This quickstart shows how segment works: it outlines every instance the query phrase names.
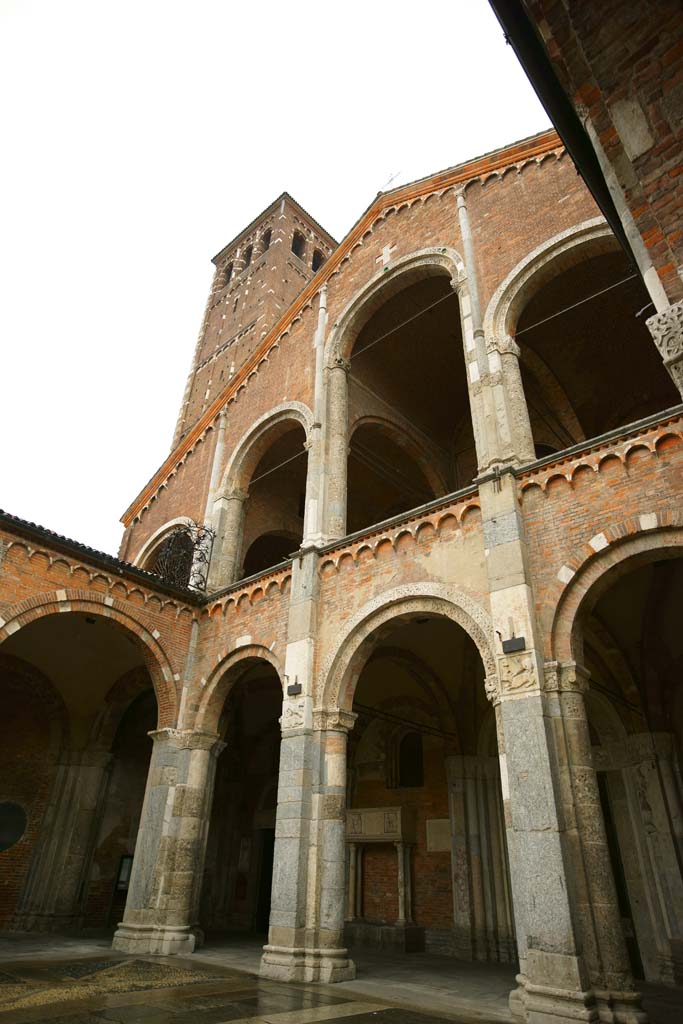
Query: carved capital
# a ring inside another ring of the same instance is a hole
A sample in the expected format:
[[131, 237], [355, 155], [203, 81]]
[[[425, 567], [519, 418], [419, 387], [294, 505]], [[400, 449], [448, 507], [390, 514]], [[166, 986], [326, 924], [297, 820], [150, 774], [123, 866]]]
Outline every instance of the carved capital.
[[357, 718], [357, 714], [334, 707], [333, 709], [315, 709], [313, 713], [313, 724], [315, 729], [321, 731], [338, 731], [348, 733], [353, 727]]
[[486, 697], [494, 707], [500, 703], [501, 696], [499, 679], [497, 675], [487, 675], [484, 681]]
[[289, 730], [300, 729], [306, 727], [306, 703], [305, 699], [285, 701], [283, 705], [283, 712], [280, 721], [281, 728], [283, 732]]
[[217, 756], [225, 748], [225, 744], [220, 740], [218, 734], [208, 733], [199, 731], [165, 728], [158, 730], [152, 730], [148, 734], [155, 743], [167, 743], [181, 749], [207, 750], [213, 752]]
[[588, 689], [590, 674], [586, 668], [574, 662], [553, 662], [545, 662], [544, 669], [544, 691], [549, 692], [574, 693], [584, 694]]
[[683, 392], [683, 300], [674, 304], [667, 309], [647, 319], [646, 323], [668, 371], [679, 389]]
[[350, 371], [350, 362], [342, 357], [337, 355], [329, 368], [332, 370], [337, 369], [343, 370], [347, 375]]
[[491, 339], [487, 347], [491, 351], [496, 351], [501, 355], [512, 355], [519, 359], [520, 355], [520, 349], [515, 340], [510, 335], [504, 335], [503, 337], [495, 336]]

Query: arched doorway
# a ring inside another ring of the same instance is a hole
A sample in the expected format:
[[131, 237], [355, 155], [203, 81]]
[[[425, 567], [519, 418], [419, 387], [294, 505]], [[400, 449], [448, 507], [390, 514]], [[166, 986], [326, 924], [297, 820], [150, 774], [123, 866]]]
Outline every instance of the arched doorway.
[[356, 723], [349, 737], [346, 830], [347, 864], [346, 937], [349, 945], [410, 951], [419, 950], [469, 960], [516, 961], [516, 947], [496, 740], [495, 716], [484, 689], [484, 668], [479, 651], [464, 628], [451, 619], [429, 610], [425, 609], [389, 618], [366, 638], [352, 665], [351, 685]]
[[586, 705], [606, 835], [624, 935], [634, 975], [647, 980], [683, 984], [680, 966], [683, 947], [683, 790], [680, 761], [683, 751], [683, 642], [679, 623], [683, 596], [683, 558], [673, 549], [662, 548], [628, 559], [598, 579], [585, 596], [574, 629], [576, 650], [590, 674]]
[[233, 666], [220, 684], [223, 689], [230, 688], [220, 718], [219, 732], [225, 745], [217, 764], [201, 901], [200, 921], [206, 932], [213, 935], [233, 931], [265, 935], [268, 929], [272, 877], [280, 743], [280, 717], [282, 713], [282, 687], [277, 671], [268, 661], [252, 656]]
[[[19, 705], [3, 719], [4, 787], [20, 783], [29, 764], [34, 793], [25, 805], [27, 828], [21, 840], [0, 857], [16, 859], [18, 852], [24, 854], [8, 923], [22, 929], [52, 930], [114, 927], [118, 901], [125, 904], [126, 885], [135, 845], [151, 749], [148, 731], [157, 725], [157, 705], [150, 670], [151, 653], [132, 631], [113, 619], [99, 614], [95, 604], [87, 610], [39, 615], [11, 634], [0, 649], [2, 684], [11, 695], [13, 679], [31, 680], [31, 686], [22, 686], [24, 705], [28, 697], [32, 706], [29, 721]], [[41, 715], [46, 721], [41, 735]]]

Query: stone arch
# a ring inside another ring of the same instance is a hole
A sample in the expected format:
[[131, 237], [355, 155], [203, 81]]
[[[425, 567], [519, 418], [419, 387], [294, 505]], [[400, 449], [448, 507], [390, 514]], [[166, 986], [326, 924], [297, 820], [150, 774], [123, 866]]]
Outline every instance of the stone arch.
[[257, 419], [236, 445], [224, 471], [220, 488], [217, 497], [225, 497], [235, 494], [244, 494], [248, 489], [250, 480], [260, 460], [276, 436], [279, 428], [286, 427], [288, 423], [302, 425], [308, 442], [313, 421], [313, 416], [307, 405], [297, 401], [293, 401], [280, 404]]
[[131, 564], [141, 568], [160, 547], [165, 539], [172, 530], [179, 526], [185, 526], [192, 525], [192, 520], [188, 517], [182, 516], [178, 516], [164, 523], [147, 538], [142, 544], [135, 557], [131, 560]]
[[149, 672], [157, 699], [158, 711], [158, 728], [173, 726], [177, 716], [177, 698], [171, 662], [161, 643], [158, 631], [151, 629], [133, 614], [125, 602], [95, 592], [72, 590], [61, 590], [51, 594], [37, 595], [5, 610], [4, 616], [0, 621], [0, 650], [4, 640], [30, 623], [52, 615], [68, 612], [83, 612], [115, 621], [125, 631], [141, 642], [144, 663]]
[[362, 415], [349, 424], [349, 445], [357, 429], [366, 426], [376, 426], [400, 447], [404, 448], [411, 456], [420, 468], [435, 496], [443, 494], [448, 492], [447, 482], [437, 468], [432, 454], [426, 444], [414, 429], [409, 429], [407, 425], [398, 423], [388, 418], [371, 415]]
[[484, 318], [484, 330], [488, 346], [493, 349], [508, 336], [514, 336], [514, 326], [521, 310], [534, 292], [542, 285], [562, 271], [587, 257], [618, 250], [619, 246], [603, 218], [599, 216], [583, 222], [552, 237], [528, 253], [510, 272], [498, 287], [489, 301]]
[[407, 616], [418, 614], [430, 614], [453, 621], [467, 633], [476, 646], [482, 660], [487, 678], [495, 676], [496, 660], [492, 645], [493, 627], [488, 612], [467, 595], [452, 586], [424, 583], [395, 588], [365, 604], [349, 621], [336, 639], [322, 672], [321, 710], [339, 709], [351, 712], [355, 688], [373, 637], [381, 627]]
[[464, 263], [458, 252], [450, 247], [440, 247], [420, 250], [395, 261], [389, 270], [379, 270], [370, 280], [347, 304], [331, 331], [325, 347], [325, 365], [330, 366], [348, 360], [356, 339], [363, 326], [378, 309], [390, 298], [407, 287], [427, 277], [442, 275], [450, 277], [452, 286], [462, 300], [468, 292], [467, 279]]
[[[270, 649], [260, 644], [248, 644], [233, 651], [220, 660], [206, 682], [197, 713], [194, 728], [198, 731], [217, 733], [221, 714], [228, 694], [245, 670], [246, 671], [257, 661], [267, 662], [275, 671], [282, 685], [283, 671], [280, 662]], [[237, 667], [242, 665], [242, 671]]]
[[617, 579], [640, 565], [650, 562], [655, 555], [658, 560], [683, 556], [683, 526], [675, 525], [637, 531], [624, 539], [619, 538], [617, 529], [613, 527], [614, 539], [606, 538], [609, 544], [600, 551], [587, 556], [571, 577], [562, 590], [556, 605], [551, 629], [550, 644], [553, 659], [562, 662], [575, 660], [580, 662], [582, 657], [582, 639], [580, 625], [581, 614], [594, 605], [605, 591], [610, 588]]

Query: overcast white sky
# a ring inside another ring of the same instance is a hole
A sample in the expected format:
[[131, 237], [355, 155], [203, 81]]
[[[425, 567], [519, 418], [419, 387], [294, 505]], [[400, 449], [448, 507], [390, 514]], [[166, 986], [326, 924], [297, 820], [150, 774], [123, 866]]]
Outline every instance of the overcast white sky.
[[1, 159], [0, 164], [0, 335], [2, 347], [0, 508], [115, 554], [122, 531], [118, 518], [167, 455], [211, 277], [210, 258], [285, 188], [339, 240], [394, 173], [402, 184], [542, 130], [549, 124], [485, 0], [433, 0], [429, 3], [305, 2], [175, 0], [0, 0]]

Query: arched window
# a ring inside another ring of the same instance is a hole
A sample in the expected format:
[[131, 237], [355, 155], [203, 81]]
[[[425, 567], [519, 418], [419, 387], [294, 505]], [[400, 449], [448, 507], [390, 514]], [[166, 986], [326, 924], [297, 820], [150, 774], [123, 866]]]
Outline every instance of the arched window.
[[398, 787], [412, 788], [424, 786], [422, 734], [415, 732], [410, 732], [403, 736], [400, 742], [398, 756]]
[[298, 258], [303, 259], [305, 248], [305, 239], [302, 233], [298, 231], [295, 231], [292, 238], [291, 250]]
[[312, 268], [313, 272], [317, 272], [317, 270], [321, 267], [325, 260], [325, 258], [323, 254], [320, 250], [316, 249], [313, 254], [312, 263]]
[[252, 259], [253, 251], [253, 245], [249, 244], [244, 251], [243, 257], [244, 261], [244, 268], [246, 269], [250, 264]]
[[271, 243], [272, 231], [269, 227], [262, 235], [262, 252], [266, 252], [269, 248]]
[[191, 538], [184, 529], [176, 529], [165, 539], [159, 548], [148, 570], [175, 585], [185, 587], [189, 585], [194, 555], [194, 545]]
[[234, 265], [232, 261], [227, 265], [225, 270], [224, 279], [224, 285], [228, 285], [230, 283], [233, 273], [233, 269]]

